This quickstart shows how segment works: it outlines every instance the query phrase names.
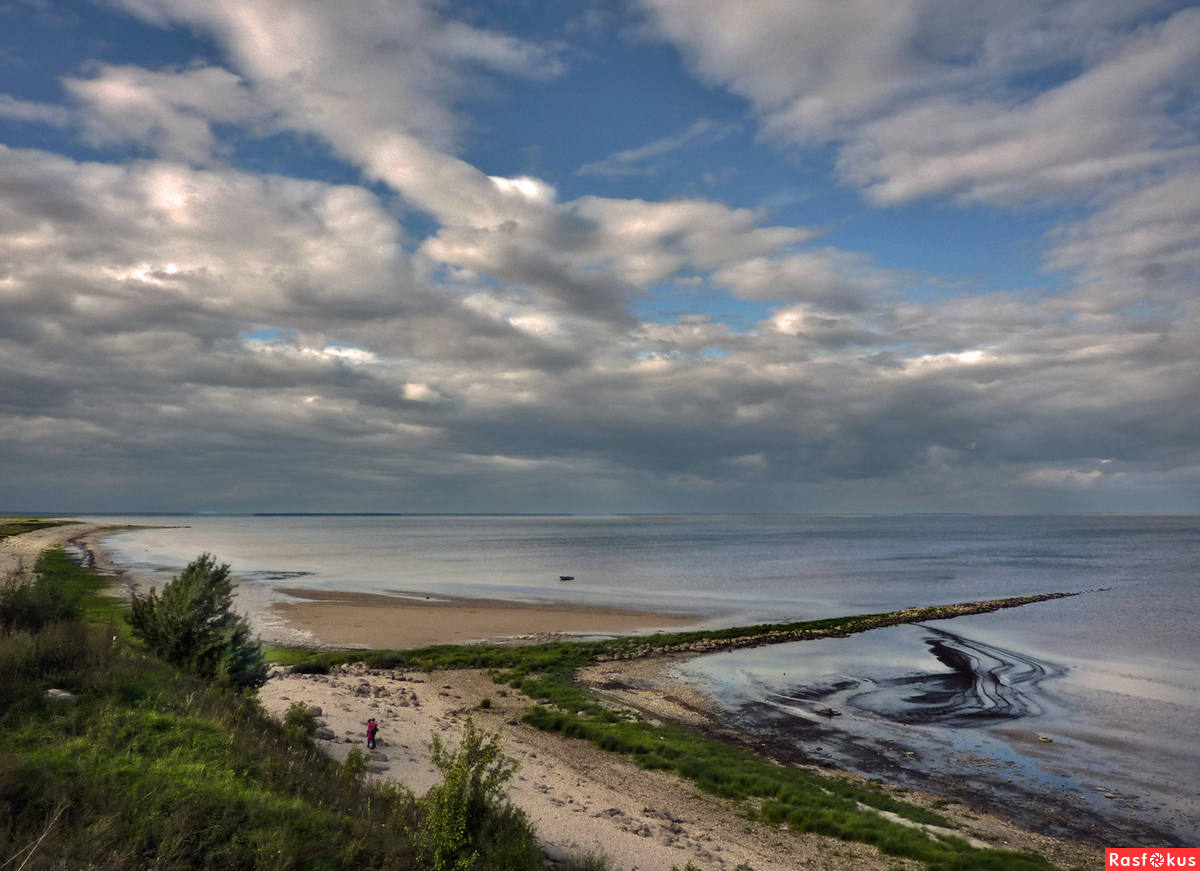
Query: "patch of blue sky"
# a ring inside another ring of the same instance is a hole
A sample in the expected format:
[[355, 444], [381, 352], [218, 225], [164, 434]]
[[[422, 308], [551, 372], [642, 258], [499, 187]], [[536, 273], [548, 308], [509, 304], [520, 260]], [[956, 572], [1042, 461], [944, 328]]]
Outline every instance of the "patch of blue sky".
[[[555, 184], [561, 200], [590, 194], [624, 196], [621, 183], [576, 174], [581, 166], [606, 159], [615, 153], [678, 134], [700, 118], [722, 123], [741, 122], [746, 108], [742, 99], [708, 88], [686, 75], [675, 51], [664, 46], [625, 42], [614, 36], [597, 52], [570, 56], [565, 73], [545, 81], [507, 81], [502, 100], [491, 94], [463, 105], [474, 125], [464, 140], [464, 158], [494, 176], [535, 175]], [[677, 191], [655, 190], [654, 178], [641, 177], [631, 190], [643, 197], [654, 198], [678, 195]]]
[[925, 301], [961, 294], [986, 293], [1009, 290], [1061, 291], [1069, 286], [1069, 275], [1044, 270], [1047, 241], [1051, 230], [1063, 221], [1063, 211], [1031, 208], [1004, 210], [972, 205], [964, 206], [931, 201], [920, 201], [887, 209], [873, 209], [863, 206], [829, 229], [820, 241], [851, 251], [864, 251], [874, 257], [876, 267], [910, 272], [916, 280], [907, 285], [909, 298]]
[[100, 5], [68, 0], [51, 4], [4, 3], [0, 8], [0, 89], [22, 99], [57, 102], [64, 97], [59, 77], [84, 75], [96, 64], [133, 64], [151, 69], [176, 68], [182, 63], [213, 63], [220, 57], [214, 44], [185, 28], [158, 28]]
[[289, 131], [280, 132], [265, 136], [255, 136], [239, 125], [229, 124], [212, 124], [213, 133], [230, 152], [225, 156], [236, 168], [255, 173], [266, 173], [342, 185], [356, 185], [370, 188], [382, 198], [391, 193], [384, 185], [367, 183], [358, 169], [334, 157], [326, 145], [313, 137]]

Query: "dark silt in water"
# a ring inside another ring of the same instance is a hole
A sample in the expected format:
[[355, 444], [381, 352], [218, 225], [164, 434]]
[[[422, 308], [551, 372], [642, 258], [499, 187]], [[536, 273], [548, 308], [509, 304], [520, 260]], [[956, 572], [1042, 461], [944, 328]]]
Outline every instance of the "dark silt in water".
[[1062, 668], [1013, 651], [978, 642], [928, 626], [922, 626], [929, 651], [946, 670], [922, 672], [874, 681], [861, 678], [845, 682], [853, 691], [846, 699], [846, 704], [860, 711], [871, 712], [894, 722], [910, 724], [932, 723], [950, 727], [972, 727], [1042, 715], [1047, 707], [1041, 687], [1043, 680], [1064, 674]]
[[1040, 831], [1126, 843], [1190, 845], [1200, 837], [1193, 738], [1200, 723], [1194, 708], [1073, 686], [1071, 667], [956, 633], [957, 620], [931, 625], [889, 627], [850, 637], [801, 642], [709, 655], [679, 665], [676, 675], [705, 689], [726, 711], [731, 722], [761, 738], [782, 755], [843, 768], [952, 795], [970, 805], [1007, 814]]

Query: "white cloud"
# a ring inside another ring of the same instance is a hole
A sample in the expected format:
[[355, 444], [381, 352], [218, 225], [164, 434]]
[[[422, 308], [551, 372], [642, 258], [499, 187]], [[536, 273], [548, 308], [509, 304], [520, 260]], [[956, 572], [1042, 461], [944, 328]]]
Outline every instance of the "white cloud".
[[883, 293], [897, 284], [900, 276], [896, 273], [876, 268], [868, 256], [825, 247], [774, 258], [753, 257], [734, 263], [715, 272], [710, 279], [712, 284], [728, 286], [736, 295], [749, 299], [768, 300], [797, 299], [817, 301], [832, 309], [859, 309], [878, 301]]
[[63, 127], [68, 126], [72, 120], [72, 115], [67, 108], [57, 105], [28, 101], [15, 98], [7, 94], [0, 94], [0, 118], [18, 121], [47, 124], [52, 126]]
[[241, 125], [262, 135], [272, 131], [274, 112], [254, 95], [244, 82], [227, 70], [214, 67], [203, 67], [179, 71], [152, 71], [132, 66], [101, 65], [93, 78], [64, 78], [64, 88], [82, 105], [84, 130], [90, 141], [99, 144], [134, 144], [149, 148], [165, 157], [208, 165], [222, 146], [213, 131], [213, 124], [220, 123]]
[[[1197, 394], [1196, 189], [1188, 136], [1168, 106], [1151, 100], [1187, 66], [1179, 15], [1133, 32], [1124, 23], [1135, 3], [1042, 3], [1027, 17], [1002, 4], [893, 3], [778, 3], [662, 5], [662, 28], [687, 48], [697, 69], [750, 98], [770, 134], [792, 142], [834, 141], [844, 146], [842, 170], [882, 202], [932, 194], [992, 201], [1075, 191], [1097, 211], [1055, 235], [1050, 264], [1080, 277], [1074, 293], [982, 293], [933, 302], [900, 298], [903, 277], [864, 255], [813, 244], [813, 229], [768, 225], [766, 213], [688, 197], [661, 203], [587, 196], [564, 202], [545, 179], [489, 175], [457, 157], [460, 99], [490, 71], [539, 79], [559, 70], [557, 51], [448, 21], [446, 7], [377, 1], [347, 9], [314, 2], [125, 0], [150, 22], [195, 27], [216, 38], [231, 66], [150, 71], [116, 66], [69, 82], [95, 141], [136, 143], [179, 160], [85, 163], [34, 151], [0, 150], [0, 426], [21, 448], [0, 454], [0, 479], [19, 496], [33, 466], [82, 481], [127, 474], [162, 494], [179, 494], [181, 479], [247, 503], [281, 498], [302, 467], [314, 492], [342, 494], [343, 504], [503, 505], [516, 484], [532, 488], [513, 508], [546, 507], [545, 493], [576, 487], [579, 507], [604, 491], [616, 500], [649, 491], [674, 506], [672, 486], [687, 490], [689, 507], [712, 509], [749, 476], [787, 499], [824, 480], [868, 492], [880, 482], [901, 481], [911, 505], [954, 480], [1002, 487], [1085, 486], [1122, 474], [1168, 490], [1171, 469], [1196, 469]], [[430, 215], [438, 227], [408, 253], [398, 221], [370, 189], [234, 171], [220, 163], [222, 123], [311, 135]], [[775, 306], [746, 330], [696, 312], [653, 321], [634, 318], [629, 300], [666, 282]], [[1105, 139], [1089, 151], [1054, 127], [1051, 109], [1077, 120], [1117, 107], [1138, 129], [1086, 128]], [[617, 161], [644, 167], [710, 134], [694, 127], [627, 153]], [[1077, 69], [1045, 70], [1063, 50]], [[1163, 177], [1149, 184], [1139, 174], [1153, 164]], [[495, 467], [497, 490], [477, 475]]]
[[[1162, 21], [1141, 27], [1130, 26], [1154, 4], [1081, 0], [1030, 4], [1014, 15], [1011, 4], [989, 0], [966, 7], [941, 0], [904, 0], [881, 7], [871, 0], [831, 4], [810, 0], [765, 0], [750, 5], [724, 0], [643, 0], [654, 24], [662, 35], [682, 48], [699, 75], [751, 100], [769, 137], [788, 144], [841, 143], [839, 170], [876, 202], [891, 204], [934, 194], [998, 202], [1070, 193], [1088, 195], [1099, 183], [1191, 156], [1197, 136], [1174, 117], [1172, 107], [1195, 97], [1194, 82], [1200, 69], [1200, 10], [1185, 8]], [[1073, 62], [1078, 69], [1063, 77], [1061, 70]]]

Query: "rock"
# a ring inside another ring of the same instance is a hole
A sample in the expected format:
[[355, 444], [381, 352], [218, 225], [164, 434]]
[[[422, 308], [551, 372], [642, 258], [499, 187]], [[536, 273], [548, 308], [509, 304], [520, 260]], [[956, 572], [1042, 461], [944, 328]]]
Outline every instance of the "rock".
[[1104, 797], [1107, 799], [1113, 799], [1117, 798], [1116, 794], [1109, 792], [1108, 793], [1104, 793]]
[[1042, 736], [1038, 735], [1038, 741], [1046, 743], [1053, 743], [1053, 739], [1046, 736]]
[[74, 694], [64, 690], [52, 688], [47, 690], [45, 694], [46, 701], [52, 704], [65, 705], [74, 705], [79, 698]]
[[315, 735], [317, 739], [331, 741], [336, 740], [336, 735], [332, 730], [325, 728], [321, 728], [316, 731]]
[[321, 707], [314, 705], [310, 705], [307, 709], [307, 713], [312, 717], [317, 718], [321, 717], [323, 715], [323, 711]]

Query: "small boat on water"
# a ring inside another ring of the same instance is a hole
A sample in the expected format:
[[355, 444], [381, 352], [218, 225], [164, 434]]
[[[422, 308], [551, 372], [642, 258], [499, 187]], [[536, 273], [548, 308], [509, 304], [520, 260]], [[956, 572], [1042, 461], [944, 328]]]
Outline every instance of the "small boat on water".
[[563, 582], [575, 580], [574, 576], [566, 575], [560, 575], [559, 580]]

